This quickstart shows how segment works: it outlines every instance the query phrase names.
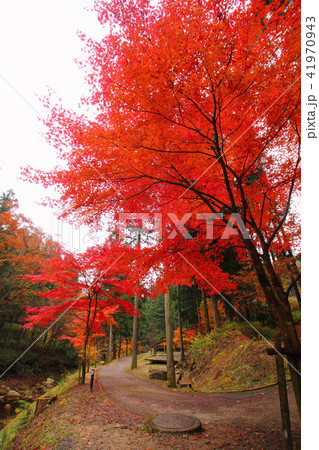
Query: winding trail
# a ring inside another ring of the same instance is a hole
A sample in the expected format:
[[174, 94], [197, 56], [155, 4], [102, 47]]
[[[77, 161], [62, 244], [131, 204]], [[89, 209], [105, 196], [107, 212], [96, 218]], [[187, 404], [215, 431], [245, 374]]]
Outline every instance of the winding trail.
[[[132, 375], [126, 370], [130, 366], [131, 358], [122, 358], [98, 370], [98, 379], [101, 387], [106, 396], [117, 406], [124, 411], [144, 418], [165, 413], [171, 413], [192, 414], [196, 416], [204, 423], [239, 423], [245, 425], [259, 425], [269, 427], [280, 427], [280, 411], [278, 390], [276, 386], [271, 388], [249, 392], [214, 394], [183, 392], [160, 387], [149, 381], [143, 380]], [[288, 388], [292, 427], [300, 424], [297, 410], [291, 386]]]

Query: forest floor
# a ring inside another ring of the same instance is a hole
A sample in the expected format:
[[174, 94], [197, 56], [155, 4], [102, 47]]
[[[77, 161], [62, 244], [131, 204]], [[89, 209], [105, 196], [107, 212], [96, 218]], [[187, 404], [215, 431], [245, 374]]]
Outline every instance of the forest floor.
[[[284, 448], [282, 433], [280, 427], [278, 393], [276, 387], [254, 393], [226, 394], [198, 394], [172, 391], [135, 377], [126, 370], [130, 360], [126, 358], [99, 369], [92, 394], [88, 385], [72, 387], [53, 404], [23, 429], [12, 444], [3, 447], [9, 449], [66, 449], [125, 449], [129, 448], [145, 450], [166, 449], [248, 449], [277, 449]], [[148, 434], [144, 425], [146, 418], [165, 412], [176, 412], [191, 413], [202, 419], [203, 431], [192, 434], [174, 434], [164, 433]], [[294, 406], [292, 408], [293, 435], [296, 448], [300, 448], [300, 430]]]

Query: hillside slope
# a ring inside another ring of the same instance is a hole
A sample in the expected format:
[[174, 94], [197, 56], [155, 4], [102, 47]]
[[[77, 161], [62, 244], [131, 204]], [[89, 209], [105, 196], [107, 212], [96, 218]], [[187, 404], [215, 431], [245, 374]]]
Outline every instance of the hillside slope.
[[[266, 350], [270, 345], [251, 328], [243, 324], [225, 325], [217, 331], [205, 336], [198, 336], [187, 350], [187, 359], [183, 366], [184, 378], [193, 379], [193, 390], [212, 392], [246, 390], [257, 388], [275, 383], [277, 378], [276, 373], [275, 358], [267, 355]], [[263, 334], [270, 342], [272, 332], [269, 328], [261, 330]]]

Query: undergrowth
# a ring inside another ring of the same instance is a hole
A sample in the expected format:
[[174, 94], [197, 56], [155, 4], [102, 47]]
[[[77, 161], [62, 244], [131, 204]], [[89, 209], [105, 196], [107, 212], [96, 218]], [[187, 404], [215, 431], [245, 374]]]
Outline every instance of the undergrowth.
[[260, 332], [258, 333], [246, 323], [230, 323], [204, 336], [197, 336], [192, 342], [187, 351], [186, 377], [193, 379], [195, 390], [215, 392], [224, 391], [248, 390], [276, 383], [276, 376], [275, 359], [266, 353], [266, 349], [269, 345], [267, 341], [271, 341], [276, 331], [268, 327], [263, 327], [258, 323], [253, 323], [254, 327]]
[[[36, 407], [36, 402], [31, 403], [25, 402], [21, 402], [21, 412], [0, 431], [0, 449], [7, 449], [11, 448], [10, 445], [15, 437], [22, 428], [34, 418], [35, 411]], [[59, 396], [68, 389], [77, 383], [78, 374], [77, 372], [71, 375], [67, 374], [60, 380], [56, 386], [47, 392], [47, 394], [55, 395]]]

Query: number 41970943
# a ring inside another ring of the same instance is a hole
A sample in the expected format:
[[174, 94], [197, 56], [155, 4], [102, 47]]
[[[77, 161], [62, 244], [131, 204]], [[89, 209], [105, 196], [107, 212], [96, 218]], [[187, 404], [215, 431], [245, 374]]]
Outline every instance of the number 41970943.
[[[306, 28], [311, 31], [306, 31], [306, 59], [307, 63], [313, 63], [313, 65], [310, 65], [306, 66], [306, 69], [311, 71], [306, 73], [307, 76], [312, 79], [313, 76], [315, 76], [315, 72], [312, 71], [312, 69], [315, 70], [315, 50], [311, 47], [315, 47], [315, 33], [313, 30], [314, 26], [315, 28], [315, 23], [306, 23]], [[306, 17], [306, 22], [315, 22], [315, 17]]]

